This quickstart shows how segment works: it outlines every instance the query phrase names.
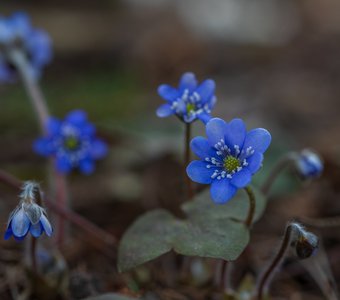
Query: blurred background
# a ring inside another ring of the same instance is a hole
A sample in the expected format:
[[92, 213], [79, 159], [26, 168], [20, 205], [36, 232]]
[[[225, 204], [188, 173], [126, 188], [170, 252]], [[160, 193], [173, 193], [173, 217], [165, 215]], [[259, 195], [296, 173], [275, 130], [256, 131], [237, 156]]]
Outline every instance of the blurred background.
[[[1, 3], [1, 14], [8, 15], [17, 10], [24, 10], [30, 14], [35, 27], [44, 28], [51, 36], [54, 46], [54, 60], [45, 70], [41, 83], [52, 114], [61, 118], [69, 111], [75, 108], [86, 109], [90, 118], [98, 127], [98, 132], [111, 146], [110, 156], [100, 163], [95, 174], [90, 177], [75, 175], [71, 177], [72, 206], [90, 219], [118, 236], [143, 211], [160, 206], [173, 208], [181, 202], [182, 127], [176, 118], [158, 119], [154, 110], [163, 102], [157, 94], [157, 86], [164, 82], [176, 85], [181, 74], [188, 70], [196, 73], [199, 80], [212, 77], [216, 82], [218, 102], [213, 114], [228, 121], [236, 116], [245, 119], [249, 128], [262, 127], [269, 129], [273, 137], [273, 143], [265, 163], [263, 175], [258, 175], [256, 180], [261, 181], [277, 158], [288, 149], [314, 148], [324, 156], [326, 164], [325, 177], [311, 186], [305, 186], [299, 192], [295, 191], [298, 182], [288, 179], [278, 184], [277, 190], [294, 197], [277, 196], [276, 205], [269, 205], [269, 212], [255, 229], [255, 246], [275, 243], [287, 220], [298, 215], [315, 216], [340, 215], [339, 183], [340, 143], [339, 139], [340, 125], [340, 2], [336, 0], [256, 0], [185, 0], [100, 0], [61, 0], [57, 1], [39, 0], [7, 1]], [[46, 166], [43, 159], [34, 155], [30, 145], [39, 132], [30, 104], [20, 84], [0, 85], [0, 167], [23, 179], [36, 179], [46, 183]], [[330, 230], [323, 234], [331, 236], [324, 243], [333, 251], [329, 258], [339, 264], [339, 234]], [[0, 202], [1, 219], [5, 224], [7, 212], [14, 206], [15, 198], [2, 191], [1, 198], [11, 198]], [[310, 288], [317, 290], [310, 276], [306, 275], [301, 282], [279, 288], [296, 290]], [[79, 244], [76, 252], [73, 246], [64, 253], [73, 259], [72, 264], [76, 266], [79, 252], [86, 251]], [[268, 258], [270, 246], [259, 251], [258, 259]], [[124, 285], [113, 280], [102, 290]], [[99, 279], [107, 275], [109, 270], [94, 272]], [[203, 133], [203, 126], [196, 122], [195, 133]], [[340, 268], [334, 267], [335, 276], [340, 280]], [[268, 221], [272, 226], [263, 238], [263, 227], [268, 231]]]

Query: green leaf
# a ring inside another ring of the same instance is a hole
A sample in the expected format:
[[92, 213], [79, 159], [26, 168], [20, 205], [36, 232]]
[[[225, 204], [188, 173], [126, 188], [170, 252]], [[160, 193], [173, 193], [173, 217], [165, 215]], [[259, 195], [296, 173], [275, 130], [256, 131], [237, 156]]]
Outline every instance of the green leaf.
[[118, 294], [114, 293], [107, 293], [109, 294], [98, 295], [100, 296], [95, 296], [83, 299], [84, 300], [133, 300], [138, 298], [133, 298]]
[[180, 227], [175, 217], [165, 210], [158, 209], [147, 213], [137, 219], [125, 234], [120, 243], [118, 253], [118, 269], [121, 271], [125, 271], [139, 265], [156, 258], [161, 255], [171, 250], [172, 246], [172, 242], [177, 233], [181, 229], [177, 228]]
[[182, 222], [183, 230], [179, 236], [173, 241], [173, 247], [176, 252], [183, 255], [216, 258], [218, 258], [230, 261], [237, 259], [249, 242], [249, 233], [246, 227], [242, 223], [233, 221], [227, 218], [223, 219], [208, 219], [197, 222], [186, 221]]
[[[195, 220], [200, 219], [223, 219], [228, 218], [242, 221], [246, 219], [248, 213], [249, 207], [249, 202], [247, 194], [244, 190], [239, 190], [235, 196], [231, 200], [225, 204], [216, 204], [211, 200], [210, 193], [209, 189], [206, 189], [195, 197], [192, 201], [187, 202], [182, 205], [182, 209], [190, 218]], [[255, 187], [251, 186], [256, 198], [256, 209], [254, 219], [256, 222], [262, 215], [266, 206], [266, 199], [264, 195]]]
[[[182, 207], [188, 218], [185, 220], [174, 217], [170, 212], [160, 209], [150, 212], [138, 218], [126, 232], [121, 241], [118, 254], [118, 269], [121, 271], [126, 271], [144, 263], [154, 259], [172, 250], [183, 255], [216, 258], [218, 258], [230, 261], [237, 259], [249, 242], [249, 231], [243, 223], [247, 216], [249, 205], [248, 195], [242, 190], [231, 201], [223, 205], [217, 205], [212, 202], [208, 190], [200, 194], [192, 201], [184, 204]], [[263, 212], [265, 207], [265, 199], [259, 191], [253, 190], [256, 196], [257, 204], [255, 220], [259, 218]]]

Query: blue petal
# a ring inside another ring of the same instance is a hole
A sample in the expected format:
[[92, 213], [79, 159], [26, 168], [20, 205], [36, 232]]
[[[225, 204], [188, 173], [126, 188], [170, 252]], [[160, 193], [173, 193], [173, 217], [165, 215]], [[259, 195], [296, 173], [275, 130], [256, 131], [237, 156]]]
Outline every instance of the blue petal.
[[263, 159], [263, 154], [259, 152], [255, 152], [251, 157], [247, 158], [247, 160], [248, 164], [246, 168], [253, 174], [255, 173], [261, 168]]
[[9, 43], [10, 43], [13, 38], [13, 31], [8, 24], [8, 21], [3, 18], [0, 18], [0, 43], [4, 44]]
[[213, 108], [215, 105], [217, 101], [217, 97], [215, 95], [211, 97], [210, 97], [209, 101], [207, 103], [211, 111], [212, 108], [213, 110]]
[[241, 119], [234, 119], [226, 125], [227, 131], [226, 129], [225, 136], [225, 141], [232, 151], [233, 151], [235, 145], [239, 146], [240, 150], [242, 149], [246, 135], [246, 127], [244, 123]]
[[235, 186], [230, 183], [229, 179], [223, 178], [225, 179], [218, 180], [216, 179], [212, 182], [210, 190], [211, 196], [214, 202], [218, 204], [222, 204], [225, 203], [231, 199], [235, 194], [237, 190]]
[[15, 14], [14, 12], [8, 21], [10, 26], [15, 30], [15, 34], [18, 35], [22, 36], [20, 37], [25, 37], [31, 29], [30, 19], [28, 15], [26, 13], [22, 12], [16, 12]]
[[108, 147], [106, 143], [99, 139], [97, 139], [93, 141], [91, 147], [91, 154], [94, 159], [100, 159], [107, 155], [108, 151]]
[[42, 235], [43, 230], [40, 220], [39, 222], [35, 224], [31, 224], [30, 231], [31, 235], [36, 238], [37, 238]]
[[238, 188], [243, 188], [247, 186], [250, 183], [251, 179], [251, 173], [248, 169], [244, 168], [243, 169], [233, 175], [232, 179], [229, 182]]
[[50, 223], [44, 214], [41, 217], [40, 221], [41, 225], [47, 236], [51, 236], [53, 231], [53, 230]]
[[52, 148], [52, 144], [51, 144], [49, 139], [45, 138], [40, 138], [36, 140], [35, 140], [33, 144], [33, 148], [34, 152], [40, 155], [44, 156], [48, 156], [52, 154], [54, 152]]
[[37, 67], [41, 67], [45, 65], [51, 61], [52, 55], [51, 40], [49, 36], [45, 31], [41, 30], [33, 30], [27, 37], [27, 46], [31, 54], [31, 63]]
[[60, 172], [66, 174], [70, 172], [72, 168], [71, 162], [69, 160], [66, 156], [60, 156], [62, 157], [57, 157], [56, 160], [55, 165], [56, 163], [56, 169]]
[[201, 120], [204, 124], [207, 124], [209, 120], [210, 121], [212, 119], [211, 115], [205, 112], [201, 112], [203, 113], [198, 114], [197, 118]]
[[82, 173], [86, 175], [90, 175], [94, 171], [95, 167], [94, 162], [92, 159], [85, 159], [79, 162], [79, 168]]
[[202, 161], [198, 161], [196, 160], [191, 162], [188, 166], [186, 170], [188, 176], [189, 176], [192, 181], [203, 184], [209, 184], [213, 181], [211, 177], [213, 173], [216, 168], [207, 168], [207, 163]]
[[179, 96], [178, 90], [174, 88], [169, 85], [165, 84], [163, 84], [158, 87], [158, 94], [164, 99], [168, 101], [172, 102], [178, 98]]
[[199, 158], [204, 159], [207, 157], [215, 157], [217, 158], [216, 150], [213, 150], [215, 149], [211, 147], [207, 139], [199, 136], [200, 137], [197, 137], [193, 138], [190, 144], [191, 149], [194, 153], [194, 154], [198, 156]]
[[29, 218], [27, 217], [24, 211], [24, 209], [19, 209], [13, 217], [11, 225], [12, 231], [14, 236], [19, 238], [25, 236], [29, 230], [30, 224]]
[[56, 135], [60, 133], [61, 127], [61, 121], [56, 118], [52, 117], [51, 117], [47, 120], [46, 124], [46, 128], [49, 135]]
[[68, 114], [65, 119], [66, 121], [76, 125], [83, 125], [87, 120], [87, 115], [85, 111], [81, 110], [74, 110], [69, 113]]
[[94, 125], [90, 123], [86, 123], [81, 127], [80, 132], [81, 137], [93, 137], [95, 135], [96, 131], [96, 129]]
[[188, 72], [183, 74], [180, 80], [179, 86], [180, 94], [182, 94], [185, 89], [188, 89], [190, 93], [191, 92], [197, 87], [197, 81], [194, 74], [190, 72]]
[[249, 147], [252, 147], [252, 149], [258, 152], [264, 153], [266, 151], [270, 144], [271, 140], [271, 136], [269, 132], [265, 129], [261, 128], [257, 128], [252, 130], [247, 133], [244, 144], [243, 149], [245, 149]]
[[202, 103], [206, 103], [213, 95], [215, 90], [215, 83], [213, 80], [209, 79], [207, 79], [200, 84], [196, 90], [196, 92], [200, 95]]
[[207, 123], [206, 128], [206, 132], [208, 139], [209, 142], [212, 147], [214, 147], [216, 143], [220, 142], [222, 138], [223, 140], [225, 139], [226, 123], [226, 122], [219, 118], [213, 118]]
[[11, 237], [13, 233], [11, 227], [11, 221], [10, 221], [7, 227], [6, 231], [4, 235], [4, 239], [7, 240]]
[[164, 104], [162, 105], [158, 108], [156, 112], [157, 116], [163, 118], [163, 117], [167, 117], [175, 113], [174, 112], [173, 110], [172, 110], [170, 105], [168, 104]]

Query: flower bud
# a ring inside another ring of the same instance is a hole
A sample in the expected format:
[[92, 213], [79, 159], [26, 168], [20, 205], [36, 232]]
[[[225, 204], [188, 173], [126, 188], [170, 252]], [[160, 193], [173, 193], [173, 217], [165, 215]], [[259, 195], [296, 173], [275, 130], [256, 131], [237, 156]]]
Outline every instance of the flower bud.
[[303, 179], [316, 178], [320, 176], [323, 170], [323, 164], [322, 160], [319, 155], [315, 152], [311, 150], [307, 149], [303, 149], [298, 155], [295, 160], [295, 165], [297, 170], [299, 174]]
[[306, 232], [296, 241], [295, 248], [296, 254], [299, 259], [304, 259], [308, 258], [316, 253], [318, 246], [319, 240], [317, 236], [312, 233], [308, 232]]
[[45, 232], [49, 236], [51, 236], [53, 230], [49, 221], [47, 218], [46, 210], [35, 202], [40, 203], [40, 189], [38, 184], [31, 181], [26, 181], [23, 186], [19, 204], [10, 215], [4, 238], [6, 240], [13, 236], [17, 240], [23, 240], [30, 231], [32, 236], [36, 238], [40, 236]]

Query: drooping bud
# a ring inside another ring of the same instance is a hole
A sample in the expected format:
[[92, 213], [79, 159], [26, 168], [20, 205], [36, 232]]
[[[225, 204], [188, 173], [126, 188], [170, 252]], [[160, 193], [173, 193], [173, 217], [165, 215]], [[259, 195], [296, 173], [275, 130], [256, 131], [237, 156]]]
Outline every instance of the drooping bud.
[[305, 259], [315, 254], [318, 248], [319, 241], [318, 237], [314, 234], [309, 232], [305, 232], [296, 242], [295, 246], [296, 256], [300, 259]]
[[53, 230], [49, 221], [48, 221], [46, 212], [43, 207], [40, 206], [41, 202], [41, 198], [40, 187], [36, 182], [28, 181], [23, 184], [22, 192], [20, 195], [20, 201], [18, 205], [10, 215], [4, 239], [8, 240], [12, 235], [16, 240], [23, 240], [29, 231], [33, 237], [40, 237], [44, 231], [48, 236], [51, 236]]
[[298, 258], [301, 259], [305, 259], [313, 255], [318, 247], [318, 240], [317, 236], [310, 232], [306, 231], [302, 225], [296, 222], [289, 222], [286, 228], [280, 249], [272, 261], [267, 268], [262, 274], [259, 278], [256, 289], [257, 299], [263, 299], [263, 295], [267, 293], [269, 286], [274, 275], [283, 263], [284, 259], [287, 254], [290, 247], [293, 247]]

